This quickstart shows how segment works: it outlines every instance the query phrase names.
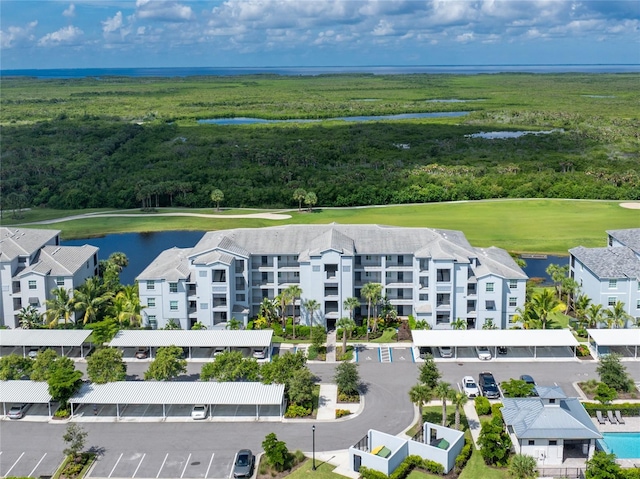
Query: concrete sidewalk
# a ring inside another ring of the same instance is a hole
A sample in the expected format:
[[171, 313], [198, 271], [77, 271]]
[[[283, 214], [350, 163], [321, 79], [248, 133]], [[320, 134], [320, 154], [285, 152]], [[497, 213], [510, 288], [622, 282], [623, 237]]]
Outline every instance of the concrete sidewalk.
[[364, 397], [360, 396], [360, 403], [344, 403], [338, 404], [337, 400], [338, 392], [337, 384], [320, 384], [318, 411], [316, 416], [316, 420], [321, 421], [335, 421], [336, 419], [335, 413], [337, 408], [351, 411], [350, 415], [343, 417], [346, 419], [350, 419], [361, 412], [364, 407]]
[[464, 413], [467, 419], [472, 438], [476, 449], [480, 449], [478, 444], [478, 440], [481, 428], [480, 420], [475, 408], [475, 402], [472, 400], [470, 400], [465, 403], [463, 407]]

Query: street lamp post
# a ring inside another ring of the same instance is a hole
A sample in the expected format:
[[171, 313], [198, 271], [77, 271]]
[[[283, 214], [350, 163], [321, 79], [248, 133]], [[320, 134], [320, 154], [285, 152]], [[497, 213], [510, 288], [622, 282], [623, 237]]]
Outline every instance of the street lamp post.
[[315, 455], [315, 425], [313, 425], [312, 428], [312, 470], [314, 471], [316, 470]]

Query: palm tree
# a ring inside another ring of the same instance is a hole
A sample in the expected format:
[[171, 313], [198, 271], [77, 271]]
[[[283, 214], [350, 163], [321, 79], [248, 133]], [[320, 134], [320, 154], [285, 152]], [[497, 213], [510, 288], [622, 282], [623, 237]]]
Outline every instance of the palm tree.
[[599, 324], [603, 321], [603, 308], [601, 304], [591, 304], [587, 309], [586, 313], [586, 317], [588, 322], [588, 326], [592, 328], [597, 328]]
[[542, 329], [546, 329], [547, 325], [551, 320], [550, 315], [561, 312], [565, 309], [565, 305], [559, 300], [555, 296], [551, 290], [547, 289], [543, 289], [542, 291], [534, 295], [531, 300], [531, 307], [539, 319]]
[[224, 194], [221, 190], [216, 188], [212, 191], [210, 196], [212, 201], [216, 203], [216, 210], [220, 212], [220, 203], [224, 198]]
[[588, 322], [587, 313], [588, 309], [591, 304], [591, 300], [588, 296], [584, 294], [580, 294], [575, 301], [575, 316], [580, 328], [584, 328]]
[[436, 397], [442, 399], [442, 426], [446, 426], [447, 413], [447, 409], [446, 401], [451, 398], [451, 397], [454, 392], [449, 384], [445, 381], [440, 381], [435, 387], [433, 392]]
[[138, 285], [137, 284], [124, 286], [123, 289], [116, 294], [113, 306], [113, 317], [121, 323], [128, 321], [131, 326], [141, 325], [142, 315], [141, 313], [145, 306], [141, 305], [138, 294]]
[[422, 408], [427, 403], [432, 399], [433, 395], [433, 391], [427, 386], [423, 384], [415, 384], [409, 391], [409, 395], [410, 401], [418, 407], [419, 413], [419, 419], [420, 431], [423, 431], [424, 420]]
[[317, 195], [313, 192], [308, 192], [305, 197], [304, 201], [307, 206], [308, 206], [308, 210], [311, 212], [313, 208], [313, 207], [317, 202]]
[[456, 320], [451, 323], [452, 329], [457, 330], [466, 330], [467, 328], [467, 323], [464, 319], [460, 318], [457, 318]]
[[41, 316], [37, 309], [33, 306], [29, 305], [28, 306], [21, 308], [17, 315], [21, 329], [30, 329], [37, 324], [41, 324]]
[[343, 301], [343, 309], [349, 311], [349, 317], [354, 320], [353, 316], [355, 309], [360, 306], [360, 300], [357, 298], [353, 297], [349, 297]]
[[468, 400], [467, 395], [462, 392], [455, 392], [452, 398], [453, 405], [455, 406], [455, 429], [460, 430], [460, 410], [465, 404]]
[[117, 267], [119, 273], [120, 271], [129, 265], [129, 261], [125, 253], [121, 252], [114, 252], [109, 256], [108, 261]]
[[74, 306], [75, 310], [81, 312], [84, 324], [98, 320], [105, 310], [113, 296], [113, 292], [105, 290], [103, 283], [98, 277], [93, 277], [88, 279], [74, 291]]
[[342, 317], [337, 321], [336, 327], [343, 329], [343, 347], [342, 349], [344, 355], [347, 351], [347, 336], [350, 336], [351, 332], [355, 327], [355, 323], [352, 318], [346, 317]]
[[316, 300], [312, 299], [304, 300], [301, 302], [303, 306], [307, 311], [309, 315], [310, 333], [310, 340], [313, 334], [314, 320], [314, 315], [316, 311], [320, 309], [320, 304]]
[[382, 285], [378, 283], [367, 283], [362, 287], [361, 292], [361, 296], [366, 299], [368, 303], [367, 318], [367, 324], [366, 341], [370, 340], [369, 339], [369, 334], [372, 304], [376, 304], [380, 300], [382, 289]]
[[300, 188], [298, 188], [294, 190], [293, 197], [294, 200], [298, 201], [299, 205], [299, 211], [303, 210], [301, 209], [302, 201], [304, 201], [305, 200], [307, 193], [304, 189]]
[[605, 321], [609, 329], [616, 328], [620, 328], [624, 327], [627, 321], [633, 319], [624, 309], [625, 305], [622, 301], [617, 301], [613, 306], [613, 308], [605, 310]]
[[226, 326], [226, 329], [231, 330], [240, 330], [242, 325], [241, 321], [240, 321], [234, 317], [232, 317], [228, 322]]
[[74, 311], [74, 302], [72, 297], [70, 294], [71, 290], [67, 290], [61, 286], [50, 291], [53, 298], [46, 300], [46, 311], [43, 316], [49, 322], [49, 326], [53, 328], [58, 325], [62, 318], [66, 327], [70, 319], [72, 319]]
[[269, 325], [278, 317], [277, 310], [278, 303], [275, 299], [271, 299], [264, 297], [260, 306], [260, 315], [264, 317], [267, 321]]
[[516, 308], [516, 315], [514, 315], [514, 322], [518, 322], [522, 324], [523, 329], [540, 329], [541, 327], [540, 320], [537, 314], [533, 309], [530, 302], [529, 302], [524, 305], [524, 309], [522, 308]]
[[290, 297], [293, 308], [292, 317], [292, 324], [293, 340], [296, 337], [295, 332], [295, 326], [296, 320], [295, 313], [296, 299], [301, 297], [302, 292], [302, 288], [299, 286], [294, 284], [287, 287], [286, 290]]
[[285, 328], [286, 326], [286, 308], [290, 301], [291, 300], [289, 292], [285, 289], [275, 298], [279, 304], [281, 315], [282, 327]]

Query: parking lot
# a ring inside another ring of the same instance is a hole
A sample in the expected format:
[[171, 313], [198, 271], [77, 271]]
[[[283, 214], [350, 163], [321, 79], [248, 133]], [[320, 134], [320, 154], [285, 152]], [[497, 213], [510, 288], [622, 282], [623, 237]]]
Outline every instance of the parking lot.
[[63, 453], [56, 454], [51, 452], [24, 450], [26, 451], [11, 451], [13, 452], [0, 451], [0, 477], [6, 477], [10, 476], [17, 477], [34, 477], [49, 476], [53, 475], [63, 459]]

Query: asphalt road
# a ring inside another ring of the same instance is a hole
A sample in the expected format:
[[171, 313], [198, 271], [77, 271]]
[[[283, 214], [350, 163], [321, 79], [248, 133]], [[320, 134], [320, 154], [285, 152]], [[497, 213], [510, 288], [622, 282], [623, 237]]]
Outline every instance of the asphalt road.
[[[100, 459], [92, 471], [91, 477], [115, 478], [119, 477], [152, 478], [228, 478], [236, 451], [248, 447], [256, 453], [262, 450], [261, 443], [266, 435], [273, 432], [292, 450], [298, 449], [308, 452], [312, 450], [312, 423], [315, 427], [316, 451], [330, 451], [348, 448], [362, 438], [371, 427], [396, 435], [410, 426], [414, 418], [414, 406], [409, 402], [407, 392], [417, 381], [419, 365], [394, 357], [394, 362], [382, 364], [376, 361], [361, 362], [359, 370], [363, 382], [365, 406], [362, 413], [351, 419], [333, 422], [296, 421], [278, 422], [98, 422], [83, 422], [82, 426], [88, 433], [87, 446], [100, 452]], [[37, 476], [52, 475], [62, 458], [64, 425], [38, 422], [0, 420], [0, 476]], [[466, 375], [477, 376], [480, 371], [491, 370], [498, 382], [529, 373], [541, 385], [560, 385], [568, 395], [576, 394], [572, 383], [598, 377], [595, 372], [596, 364], [591, 362], [471, 362], [438, 362], [444, 380], [455, 386]], [[309, 364], [310, 368], [322, 382], [333, 382], [335, 364]], [[148, 366], [148, 362], [130, 363], [128, 371], [132, 379], [143, 374]], [[202, 364], [190, 363], [184, 381], [198, 377]], [[629, 372], [640, 381], [640, 370], [635, 363], [627, 363]]]

